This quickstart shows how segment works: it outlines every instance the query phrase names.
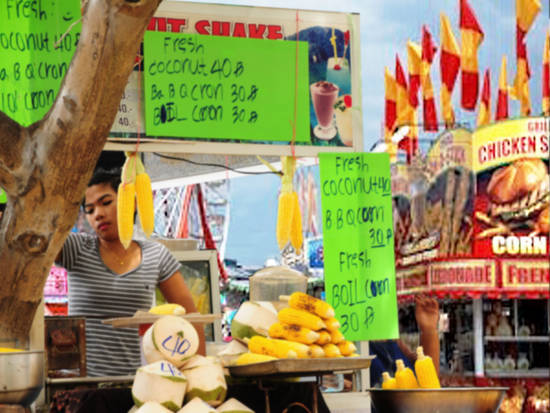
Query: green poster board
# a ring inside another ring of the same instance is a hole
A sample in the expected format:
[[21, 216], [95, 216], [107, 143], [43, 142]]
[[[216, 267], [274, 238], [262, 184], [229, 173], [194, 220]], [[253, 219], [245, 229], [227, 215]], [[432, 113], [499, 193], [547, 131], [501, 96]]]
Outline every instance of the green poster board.
[[[144, 40], [144, 63], [146, 130], [147, 136], [156, 136], [261, 141], [288, 141], [292, 140], [294, 121], [296, 128], [296, 142], [310, 142], [309, 113], [308, 47], [307, 42], [283, 41], [147, 31]], [[299, 79], [295, 83], [296, 73]]]
[[392, 214], [392, 200], [389, 155], [385, 153], [320, 153], [320, 169], [324, 254], [324, 272], [326, 299], [333, 306], [342, 326], [341, 330], [347, 339], [354, 341], [398, 338], [398, 324]]
[[0, 110], [25, 127], [41, 119], [49, 110], [55, 99], [64, 76], [67, 71], [80, 35], [80, 24], [74, 26], [59, 43], [56, 49], [55, 45], [72, 23], [80, 19], [80, 0], [50, 0], [32, 1], [2, 0], [0, 6]]

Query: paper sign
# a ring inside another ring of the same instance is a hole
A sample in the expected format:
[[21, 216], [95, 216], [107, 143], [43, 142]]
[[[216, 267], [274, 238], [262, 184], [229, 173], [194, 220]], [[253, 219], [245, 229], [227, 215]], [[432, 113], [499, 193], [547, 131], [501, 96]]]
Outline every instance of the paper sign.
[[80, 18], [80, 1], [43, 0], [27, 1], [5, 0], [0, 2], [0, 110], [25, 127], [41, 119], [48, 112], [56, 97], [61, 83], [69, 67], [70, 62], [80, 36], [80, 24], [76, 25], [60, 40], [72, 23]]
[[[309, 142], [309, 118], [308, 47], [306, 42], [298, 42], [298, 54], [296, 41], [273, 41], [262, 39], [236, 38], [190, 34], [154, 32], [148, 31], [144, 37], [146, 120], [147, 136], [159, 136], [224, 139], [290, 141], [293, 135], [294, 121], [296, 128], [296, 142]], [[296, 72], [299, 78], [295, 83]]]
[[320, 153], [321, 196], [323, 216], [324, 272], [326, 299], [334, 308], [341, 325], [341, 330], [347, 339], [354, 341], [398, 338], [398, 325], [392, 208], [392, 200], [389, 155], [385, 153], [366, 154], [362, 153]]

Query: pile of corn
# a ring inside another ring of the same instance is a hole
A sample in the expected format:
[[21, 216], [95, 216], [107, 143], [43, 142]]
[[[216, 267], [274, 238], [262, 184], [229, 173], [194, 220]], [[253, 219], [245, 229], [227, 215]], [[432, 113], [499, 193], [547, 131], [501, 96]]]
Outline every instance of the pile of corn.
[[289, 307], [278, 311], [278, 321], [269, 327], [269, 338], [257, 335], [250, 338], [248, 345], [249, 352], [242, 355], [236, 361], [238, 365], [267, 361], [280, 358], [328, 358], [357, 356], [355, 346], [352, 342], [345, 340], [343, 334], [339, 331], [340, 323], [335, 317], [334, 309], [327, 303], [321, 300], [300, 292], [295, 292], [289, 298]]

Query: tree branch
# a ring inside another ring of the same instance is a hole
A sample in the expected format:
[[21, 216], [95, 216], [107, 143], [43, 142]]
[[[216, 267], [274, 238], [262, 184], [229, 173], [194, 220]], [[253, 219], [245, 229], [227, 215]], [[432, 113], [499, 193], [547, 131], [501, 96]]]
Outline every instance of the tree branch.
[[15, 191], [14, 186], [14, 178], [13, 174], [22, 167], [22, 160], [24, 139], [27, 130], [0, 110], [0, 186], [5, 189], [7, 193], [13, 196]]

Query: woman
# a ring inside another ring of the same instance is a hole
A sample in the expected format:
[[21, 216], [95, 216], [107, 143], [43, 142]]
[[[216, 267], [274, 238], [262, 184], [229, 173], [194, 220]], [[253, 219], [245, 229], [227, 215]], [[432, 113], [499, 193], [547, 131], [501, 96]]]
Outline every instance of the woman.
[[[119, 239], [117, 221], [117, 189], [120, 182], [120, 172], [99, 169], [94, 174], [86, 190], [83, 206], [87, 221], [96, 234], [70, 233], [55, 262], [68, 271], [69, 315], [86, 316], [87, 376], [133, 375], [141, 364], [138, 332], [137, 328], [113, 328], [100, 322], [104, 318], [132, 316], [137, 310], [151, 308], [157, 285], [168, 302], [181, 304], [189, 313], [197, 311], [190, 292], [179, 270], [180, 264], [163, 245], [152, 241], [132, 241], [128, 249], [124, 248]], [[200, 324], [197, 328], [200, 340], [199, 353], [205, 354], [204, 332]]]

